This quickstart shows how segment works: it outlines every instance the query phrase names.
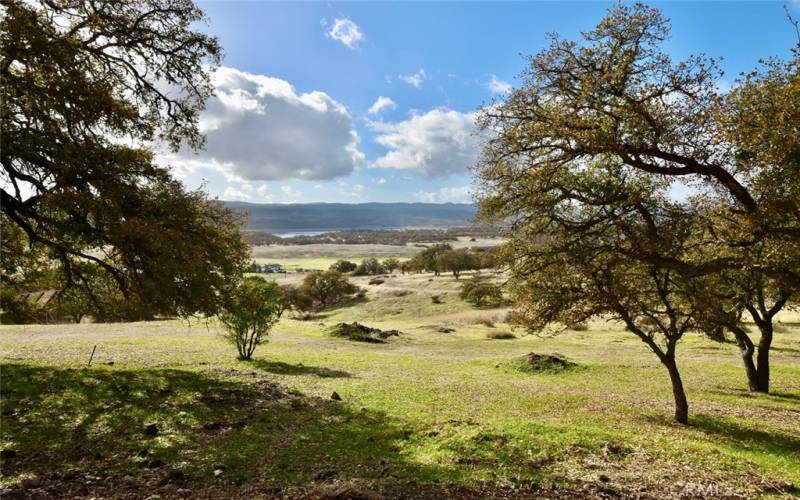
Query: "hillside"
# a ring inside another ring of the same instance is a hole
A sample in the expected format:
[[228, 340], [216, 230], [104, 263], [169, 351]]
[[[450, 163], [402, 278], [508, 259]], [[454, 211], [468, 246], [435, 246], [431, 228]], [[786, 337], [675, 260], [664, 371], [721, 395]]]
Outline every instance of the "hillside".
[[393, 203], [370, 203], [354, 204], [332, 203], [290, 204], [258, 204], [241, 202], [225, 201], [224, 204], [228, 207], [249, 213], [246, 229], [269, 232], [306, 231], [330, 231], [352, 229], [439, 228], [445, 228], [469, 226], [477, 210], [473, 204]]

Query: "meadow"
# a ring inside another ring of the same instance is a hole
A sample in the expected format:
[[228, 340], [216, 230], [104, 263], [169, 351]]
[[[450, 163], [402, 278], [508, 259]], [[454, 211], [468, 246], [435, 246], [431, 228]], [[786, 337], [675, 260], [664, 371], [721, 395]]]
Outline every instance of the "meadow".
[[[691, 333], [679, 346], [679, 361], [690, 401], [690, 426], [672, 423], [672, 400], [667, 373], [644, 344], [613, 321], [596, 320], [584, 330], [543, 337], [526, 334], [506, 324], [506, 308], [476, 309], [458, 299], [458, 282], [450, 276], [396, 274], [370, 286], [366, 277], [352, 280], [367, 290], [365, 301], [302, 320], [284, 317], [251, 362], [237, 361], [234, 347], [224, 343], [214, 320], [180, 320], [111, 324], [0, 326], [2, 373], [2, 486], [6, 495], [36, 492], [44, 496], [111, 497], [183, 497], [448, 498], [615, 497], [672, 498], [700, 497], [733, 498], [798, 494], [800, 483], [800, 316], [785, 314], [773, 350], [773, 387], [771, 395], [749, 393], [735, 345], [716, 343]], [[354, 322], [403, 332], [385, 343], [366, 344], [331, 337], [327, 330], [338, 322]], [[529, 353], [556, 354], [574, 363], [566, 369], [522, 371], [520, 357]], [[329, 261], [340, 254], [295, 257]], [[296, 282], [301, 275], [278, 276], [279, 282]], [[490, 339], [497, 332], [514, 334], [511, 339]], [[96, 345], [91, 367], [86, 365]]]

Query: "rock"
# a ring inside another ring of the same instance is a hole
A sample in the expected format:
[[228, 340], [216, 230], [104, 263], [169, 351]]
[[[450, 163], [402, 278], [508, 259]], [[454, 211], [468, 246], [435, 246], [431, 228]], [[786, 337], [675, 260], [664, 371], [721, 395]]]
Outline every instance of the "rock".
[[225, 472], [221, 469], [215, 469], [213, 472], [215, 478], [217, 478], [223, 475], [224, 473]]
[[109, 361], [105, 363], [106, 365], [113, 366], [115, 362], [113, 361]]
[[11, 459], [16, 457], [17, 455], [17, 451], [13, 449], [2, 449], [4, 450], [0, 450], [0, 459], [5, 460]]
[[144, 432], [145, 436], [152, 437], [156, 436], [159, 434], [159, 430], [157, 425], [155, 424], [150, 424], [145, 427], [145, 428]]
[[335, 391], [330, 395], [331, 400], [338, 401], [342, 401], [342, 399], [340, 395]]

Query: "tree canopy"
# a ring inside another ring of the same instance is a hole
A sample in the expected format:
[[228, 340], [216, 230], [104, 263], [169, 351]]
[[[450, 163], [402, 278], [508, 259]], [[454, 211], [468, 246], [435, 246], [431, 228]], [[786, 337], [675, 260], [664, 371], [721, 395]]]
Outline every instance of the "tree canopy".
[[[638, 4], [614, 6], [595, 29], [583, 33], [580, 41], [565, 40], [553, 34], [548, 48], [530, 58], [519, 88], [481, 111], [478, 123], [490, 136], [475, 171], [482, 215], [490, 220], [511, 221], [510, 240], [505, 256], [518, 285], [511, 288], [527, 324], [540, 327], [549, 320], [579, 320], [579, 310], [589, 315], [607, 313], [611, 304], [596, 293], [588, 303], [581, 298], [589, 289], [599, 293], [598, 282], [591, 286], [583, 279], [596, 273], [592, 266], [614, 264], [603, 280], [609, 293], [622, 293], [630, 284], [618, 278], [623, 269], [641, 290], [651, 290], [660, 301], [658, 289], [668, 279], [669, 308], [703, 331], [724, 327], [733, 333], [741, 348], [751, 389], [768, 391], [769, 355], [774, 314], [796, 299], [800, 286], [800, 169], [796, 124], [800, 121], [800, 93], [797, 50], [790, 61], [770, 60], [741, 79], [730, 93], [721, 93], [717, 82], [722, 74], [715, 60], [697, 55], [676, 63], [660, 48], [669, 36], [669, 24], [659, 10]], [[741, 325], [743, 314], [749, 314], [760, 330], [757, 360], [753, 359], [754, 345]], [[579, 269], [580, 285], [574, 290], [559, 271]], [[629, 311], [643, 312], [646, 302], [628, 304]], [[573, 305], [567, 304], [572, 291], [578, 293]], [[535, 283], [536, 276], [552, 286]], [[666, 313], [652, 314], [662, 322]]]
[[[200, 147], [204, 141], [198, 126], [198, 115], [212, 91], [210, 73], [222, 57], [217, 40], [195, 29], [204, 14], [188, 0], [164, 0], [96, 2], [81, 0], [55, 2], [4, 1], [5, 12], [0, 29], [0, 112], [3, 131], [1, 204], [4, 221], [21, 229], [22, 246], [46, 248], [47, 258], [60, 268], [59, 289], [80, 289], [99, 306], [98, 281], [110, 282], [126, 301], [139, 303], [130, 317], [147, 317], [156, 314], [214, 313], [220, 293], [240, 272], [248, 252], [237, 231], [242, 219], [199, 192], [187, 192], [165, 166], [157, 165], [150, 147]], [[88, 263], [101, 277], [86, 272]]]

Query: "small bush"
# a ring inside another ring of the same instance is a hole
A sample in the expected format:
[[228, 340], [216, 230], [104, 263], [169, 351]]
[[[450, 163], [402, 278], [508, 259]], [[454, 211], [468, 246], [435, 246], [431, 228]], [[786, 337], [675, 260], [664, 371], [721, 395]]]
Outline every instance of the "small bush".
[[358, 266], [353, 262], [345, 260], [338, 260], [330, 266], [329, 270], [338, 272], [343, 273], [347, 273], [352, 272], [356, 270]]
[[432, 304], [442, 304], [443, 302], [443, 301], [440, 295], [433, 295], [432, 297], [431, 295], [431, 300]]
[[236, 346], [240, 359], [249, 360], [257, 346], [267, 341], [267, 337], [271, 328], [280, 318], [285, 306], [285, 300], [280, 287], [274, 282], [265, 280], [261, 278], [245, 278], [238, 287], [227, 293], [223, 300], [223, 310], [218, 317], [226, 329], [224, 337]]
[[361, 264], [358, 265], [353, 274], [357, 276], [366, 276], [377, 275], [386, 273], [386, 269], [377, 259], [373, 258], [370, 258], [362, 260]]
[[501, 287], [497, 284], [491, 283], [482, 278], [476, 276], [469, 280], [464, 282], [461, 287], [460, 297], [464, 300], [476, 307], [496, 306], [502, 304], [503, 300], [502, 291]]
[[501, 340], [505, 340], [518, 338], [514, 334], [510, 332], [499, 331], [497, 332], [490, 332], [486, 334], [487, 339]]

